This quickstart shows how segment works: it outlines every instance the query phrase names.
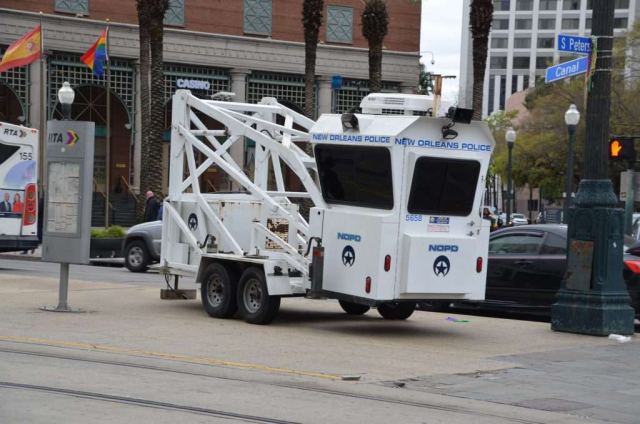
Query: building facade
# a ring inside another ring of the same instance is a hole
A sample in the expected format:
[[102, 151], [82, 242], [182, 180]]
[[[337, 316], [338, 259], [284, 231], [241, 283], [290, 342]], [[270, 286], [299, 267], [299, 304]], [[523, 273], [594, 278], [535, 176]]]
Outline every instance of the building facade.
[[[95, 187], [100, 190], [139, 190], [141, 156], [139, 46], [135, 0], [0, 0], [0, 57], [12, 42], [42, 22], [44, 42], [44, 59], [26, 67], [15, 68], [0, 75], [0, 120], [39, 128], [43, 109], [47, 120], [61, 117], [56, 91], [68, 80], [76, 93], [72, 114], [73, 119], [95, 121], [96, 128]], [[263, 96], [271, 96], [293, 107], [303, 108], [304, 102], [304, 50], [300, 0], [241, 0], [214, 2], [203, 0], [170, 0], [170, 8], [165, 17], [164, 51], [165, 71], [165, 129], [170, 128], [171, 97], [177, 88], [190, 88], [194, 94], [206, 99], [218, 91], [235, 92], [235, 101], [258, 102]], [[324, 21], [318, 48], [316, 88], [316, 114], [345, 111], [357, 105], [368, 92], [368, 53], [366, 40], [361, 35], [360, 18], [363, 7], [361, 0], [329, 0], [325, 2]], [[390, 23], [383, 60], [384, 90], [409, 93], [417, 86], [419, 71], [420, 4], [392, 2], [389, 7]], [[109, 19], [109, 47], [111, 78], [111, 133], [110, 182], [105, 182], [106, 146], [106, 79], [96, 77], [78, 58], [96, 41]], [[249, 166], [252, 148], [249, 139], [244, 149], [240, 145], [232, 154], [237, 162]], [[224, 183], [212, 168], [207, 186], [218, 190]], [[331, 89], [331, 79], [335, 74], [343, 77], [343, 88]], [[41, 66], [45, 69], [46, 94], [42, 97]]]
[[[484, 118], [495, 111], [505, 109], [506, 101], [512, 94], [533, 86], [544, 77], [546, 68], [577, 56], [558, 51], [556, 44], [558, 34], [589, 36], [591, 27], [592, 2], [598, 0], [494, 0], [494, 13], [484, 86], [483, 107]], [[472, 43], [469, 27], [469, 6], [472, 0], [464, 0], [462, 32], [460, 85], [460, 104], [471, 105], [472, 100], [473, 70]], [[621, 36], [632, 27], [634, 21], [640, 13], [640, 0], [615, 0], [614, 36]]]

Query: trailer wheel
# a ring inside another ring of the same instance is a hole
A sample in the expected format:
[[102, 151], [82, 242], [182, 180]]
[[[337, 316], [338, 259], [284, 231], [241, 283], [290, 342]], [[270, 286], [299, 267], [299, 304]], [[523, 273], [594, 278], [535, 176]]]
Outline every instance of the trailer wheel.
[[415, 309], [416, 303], [410, 302], [388, 302], [382, 304], [377, 307], [378, 311], [383, 318], [391, 320], [405, 320], [409, 318], [413, 313]]
[[237, 311], [237, 302], [236, 298], [237, 292], [237, 277], [235, 273], [222, 264], [217, 262], [213, 262], [206, 268], [203, 278], [201, 288], [201, 297], [204, 308], [211, 317], [218, 318], [231, 318]]
[[252, 267], [245, 270], [242, 275], [239, 282], [237, 296], [239, 315], [247, 322], [253, 324], [268, 324], [274, 319], [278, 312], [280, 307], [280, 297], [269, 295], [265, 276], [263, 270], [255, 267]]
[[340, 305], [345, 312], [350, 315], [362, 315], [369, 311], [370, 307], [369, 306], [347, 301], [339, 300]]

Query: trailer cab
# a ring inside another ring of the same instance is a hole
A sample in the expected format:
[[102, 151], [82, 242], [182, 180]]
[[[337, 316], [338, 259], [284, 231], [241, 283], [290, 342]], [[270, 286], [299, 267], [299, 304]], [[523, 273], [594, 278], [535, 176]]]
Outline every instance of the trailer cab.
[[367, 305], [374, 305], [390, 301], [438, 299], [465, 300], [483, 300], [485, 295], [487, 258], [490, 222], [482, 219], [481, 208], [486, 176], [494, 142], [486, 124], [481, 122], [454, 125], [451, 119], [401, 115], [394, 116], [355, 114], [351, 115], [323, 115], [310, 130], [317, 165], [322, 197], [326, 203], [326, 208], [312, 208], [310, 215], [311, 236], [321, 238], [324, 249], [322, 291], [336, 298]]

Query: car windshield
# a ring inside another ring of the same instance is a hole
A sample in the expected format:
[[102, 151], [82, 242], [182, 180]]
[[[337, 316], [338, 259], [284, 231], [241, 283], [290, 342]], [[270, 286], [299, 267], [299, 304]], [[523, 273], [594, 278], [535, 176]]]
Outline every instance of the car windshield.
[[513, 218], [522, 219], [526, 219], [526, 217], [522, 214], [513, 214], [512, 216]]

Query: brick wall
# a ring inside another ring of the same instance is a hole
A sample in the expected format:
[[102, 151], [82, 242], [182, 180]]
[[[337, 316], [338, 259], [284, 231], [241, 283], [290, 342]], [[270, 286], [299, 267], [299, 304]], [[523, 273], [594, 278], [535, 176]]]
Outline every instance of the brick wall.
[[[231, 35], [243, 35], [243, 0], [185, 0], [185, 27], [180, 29], [202, 32], [207, 32]], [[421, 3], [411, 4], [406, 0], [394, 0], [389, 4], [390, 24], [389, 33], [385, 41], [385, 49], [400, 51], [419, 51]], [[301, 15], [302, 0], [273, 0], [273, 12], [272, 39], [303, 42]], [[113, 22], [137, 24], [135, 0], [89, 0], [90, 9], [88, 19], [101, 20], [108, 18]], [[54, 14], [54, 0], [0, 0], [0, 8], [5, 8], [50, 14]], [[366, 40], [362, 37], [360, 16], [364, 7], [361, 0], [325, 0], [325, 16], [327, 5], [352, 6], [354, 10], [353, 47], [367, 47]], [[322, 27], [320, 39], [326, 43], [326, 27]], [[62, 15], [73, 16], [69, 14], [56, 13]]]

